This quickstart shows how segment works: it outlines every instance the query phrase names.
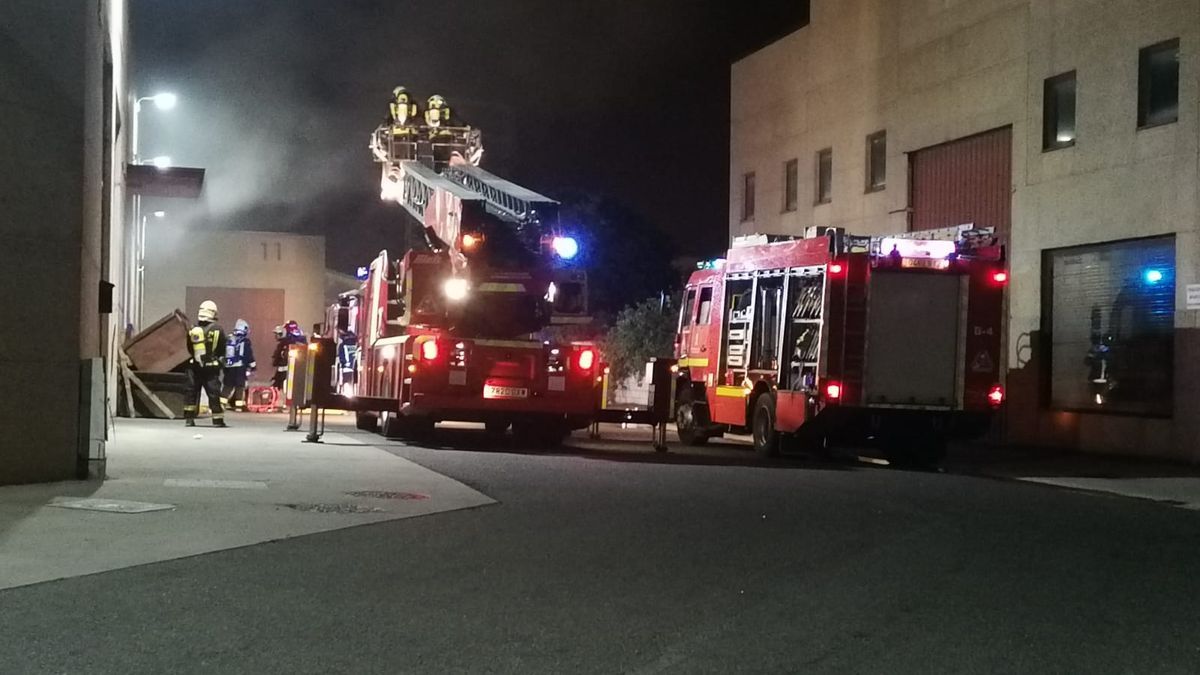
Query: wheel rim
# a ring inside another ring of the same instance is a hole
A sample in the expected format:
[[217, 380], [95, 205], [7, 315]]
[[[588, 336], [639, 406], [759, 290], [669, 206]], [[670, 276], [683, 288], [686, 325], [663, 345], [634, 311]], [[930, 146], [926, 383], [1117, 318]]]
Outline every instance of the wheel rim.
[[679, 429], [685, 431], [691, 431], [694, 427], [694, 413], [690, 404], [682, 404], [677, 408], [676, 417], [676, 424]]

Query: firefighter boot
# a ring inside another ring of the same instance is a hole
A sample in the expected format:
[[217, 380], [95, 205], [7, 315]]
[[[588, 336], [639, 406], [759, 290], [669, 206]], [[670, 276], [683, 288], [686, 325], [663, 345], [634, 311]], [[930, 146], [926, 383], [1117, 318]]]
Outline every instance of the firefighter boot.
[[188, 427], [194, 427], [196, 426], [194, 418], [188, 416], [185, 420], [185, 426]]
[[227, 425], [222, 415], [222, 417], [213, 416], [213, 426], [219, 428], [227, 428]]

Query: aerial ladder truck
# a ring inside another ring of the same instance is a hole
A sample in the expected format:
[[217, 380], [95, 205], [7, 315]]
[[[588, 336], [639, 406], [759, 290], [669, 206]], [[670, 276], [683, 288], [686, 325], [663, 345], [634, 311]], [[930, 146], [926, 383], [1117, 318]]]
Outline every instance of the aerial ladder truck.
[[[465, 126], [410, 126], [399, 129], [387, 122], [373, 132], [369, 147], [381, 170], [381, 199], [399, 204], [421, 227], [425, 243], [395, 256], [383, 250], [365, 270], [361, 287], [340, 297], [327, 316], [325, 336], [299, 355], [292, 395], [301, 407], [355, 410], [359, 429], [380, 429], [388, 437], [407, 438], [427, 435], [439, 421], [483, 422], [488, 432], [500, 434], [511, 428], [518, 439], [533, 445], [556, 445], [572, 430], [589, 426], [594, 410], [599, 355], [591, 344], [551, 341], [543, 333], [551, 325], [584, 321], [588, 313], [586, 275], [569, 264], [578, 252], [578, 242], [558, 228], [558, 203], [478, 167], [483, 151], [480, 130]], [[353, 377], [337, 378], [334, 362], [340, 341], [350, 335], [358, 348]]]

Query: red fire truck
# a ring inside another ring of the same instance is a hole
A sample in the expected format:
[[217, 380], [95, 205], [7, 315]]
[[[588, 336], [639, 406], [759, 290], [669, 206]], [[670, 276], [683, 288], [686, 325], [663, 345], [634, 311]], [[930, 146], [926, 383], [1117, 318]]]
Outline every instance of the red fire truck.
[[750, 431], [757, 452], [774, 455], [783, 439], [819, 452], [835, 444], [879, 446], [895, 464], [935, 463], [944, 453], [946, 440], [983, 434], [993, 411], [1005, 400], [1000, 377], [1004, 291], [1008, 279], [1002, 252], [990, 231], [964, 227], [892, 237], [855, 237], [834, 229], [809, 238], [740, 237], [725, 257], [693, 273], [687, 284], [676, 341], [681, 375], [675, 418], [681, 442], [694, 446], [730, 430]]
[[[482, 153], [479, 131], [468, 127], [383, 127], [373, 134], [371, 147], [382, 168], [381, 197], [400, 204], [420, 225], [426, 242], [396, 258], [383, 251], [368, 267], [361, 290], [344, 295], [329, 314], [323, 343], [311, 348], [318, 386], [304, 385], [299, 407], [356, 410], [360, 429], [381, 429], [390, 438], [427, 434], [438, 421], [482, 421], [491, 432], [503, 432], [511, 426], [515, 435], [530, 445], [555, 445], [572, 430], [588, 427], [594, 411], [598, 361], [596, 349], [588, 344], [550, 341], [541, 337], [544, 329], [557, 323], [578, 323], [587, 313], [586, 276], [569, 264], [578, 252], [578, 242], [557, 227], [557, 202], [491, 174], [475, 165]], [[348, 383], [344, 364], [338, 390], [330, 387], [333, 351], [342, 354], [351, 343], [358, 356]]]

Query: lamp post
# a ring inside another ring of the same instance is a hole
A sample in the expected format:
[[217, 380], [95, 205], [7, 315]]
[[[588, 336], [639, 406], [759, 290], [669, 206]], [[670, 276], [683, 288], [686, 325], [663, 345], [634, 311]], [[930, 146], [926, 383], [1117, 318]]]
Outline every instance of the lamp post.
[[145, 250], [146, 240], [146, 224], [151, 215], [158, 220], [166, 217], [166, 211], [158, 210], [149, 215], [143, 215], [140, 220], [139, 227], [136, 237], [136, 260], [137, 308], [136, 317], [140, 328], [144, 315]]
[[[129, 248], [129, 262], [130, 268], [127, 275], [126, 304], [126, 314], [131, 316], [134, 327], [140, 331], [142, 324], [142, 310], [144, 294], [141, 284], [144, 277], [143, 267], [145, 220], [141, 213], [141, 195], [133, 194], [131, 226], [134, 231], [134, 240]], [[139, 144], [140, 136], [140, 113], [144, 102], [152, 102], [157, 109], [165, 111], [173, 108], [177, 102], [177, 96], [173, 93], [164, 92], [138, 98], [134, 100], [130, 143], [131, 147], [132, 164], [141, 164]], [[154, 157], [153, 164], [163, 170], [171, 165], [170, 158], [164, 157]]]

